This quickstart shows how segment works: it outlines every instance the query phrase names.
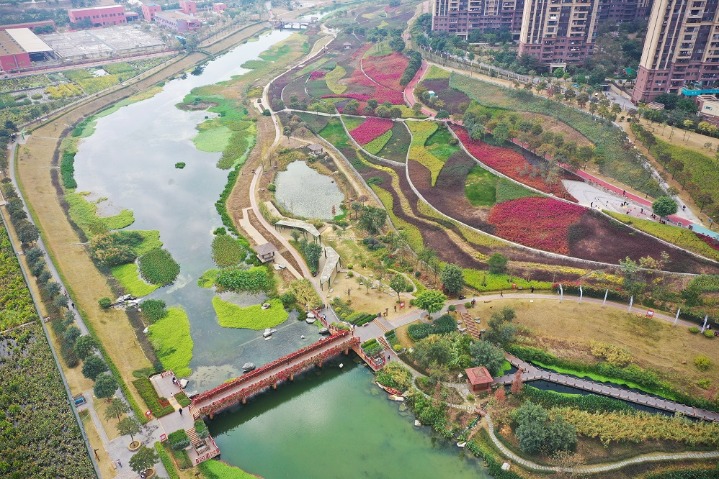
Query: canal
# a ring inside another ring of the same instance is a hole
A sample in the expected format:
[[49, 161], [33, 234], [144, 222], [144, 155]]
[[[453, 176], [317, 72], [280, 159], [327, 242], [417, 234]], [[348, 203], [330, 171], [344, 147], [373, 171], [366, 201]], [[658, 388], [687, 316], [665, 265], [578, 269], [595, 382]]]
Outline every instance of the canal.
[[[157, 290], [150, 297], [164, 300], [170, 306], [181, 306], [189, 315], [194, 346], [189, 389], [206, 390], [240, 374], [243, 362], [263, 364], [309, 344], [318, 338], [317, 327], [289, 318], [267, 342], [258, 331], [220, 328], [211, 303], [214, 292], [196, 285], [202, 273], [214, 267], [211, 256], [212, 230], [223, 225], [214, 205], [226, 183], [227, 173], [215, 167], [220, 154], [198, 151], [192, 142], [198, 124], [205, 120], [206, 112], [181, 110], [175, 107], [195, 87], [217, 83], [246, 72], [239, 66], [288, 36], [291, 32], [274, 32], [261, 36], [259, 41], [246, 43], [208, 63], [201, 74], [167, 82], [160, 93], [149, 99], [134, 103], [98, 119], [94, 133], [81, 141], [75, 160], [75, 176], [79, 191], [90, 191], [93, 198], [107, 198], [108, 210], [131, 209], [135, 217], [134, 230], [159, 230], [162, 243], [182, 268], [174, 285]], [[242, 410], [220, 416], [209, 425], [222, 450], [222, 459], [270, 479], [289, 477], [298, 478], [373, 477], [458, 478], [487, 477], [475, 460], [465, 460], [460, 450], [434, 438], [426, 429], [418, 430], [408, 412], [401, 413], [372, 383], [372, 373], [344, 357], [345, 368], [327, 366], [252, 402]], [[173, 167], [179, 161], [187, 163], [183, 170]], [[246, 297], [248, 304], [262, 299]]]

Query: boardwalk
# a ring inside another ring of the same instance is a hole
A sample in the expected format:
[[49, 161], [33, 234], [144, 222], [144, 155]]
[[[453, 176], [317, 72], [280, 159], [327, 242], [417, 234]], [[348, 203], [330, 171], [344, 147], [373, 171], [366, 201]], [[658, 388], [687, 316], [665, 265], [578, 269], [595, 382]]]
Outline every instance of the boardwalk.
[[[540, 369], [511, 355], [507, 355], [507, 358], [512, 365], [523, 371], [521, 379], [525, 382], [537, 380], [543, 380], [593, 393], [618, 399], [674, 413], [680, 413], [685, 416], [708, 421], [719, 422], [719, 413], [692, 407], [671, 401], [644, 394], [574, 377]], [[503, 384], [510, 384], [514, 378], [514, 373], [496, 379], [494, 383]]]
[[194, 418], [207, 416], [211, 418], [218, 412], [244, 402], [250, 397], [270, 387], [276, 388], [279, 383], [286, 380], [293, 380], [295, 375], [315, 365], [322, 366], [323, 362], [332, 357], [343, 352], [348, 355], [350, 349], [357, 348], [360, 340], [348, 331], [340, 331], [315, 343], [265, 365], [255, 370], [194, 397], [190, 409]]

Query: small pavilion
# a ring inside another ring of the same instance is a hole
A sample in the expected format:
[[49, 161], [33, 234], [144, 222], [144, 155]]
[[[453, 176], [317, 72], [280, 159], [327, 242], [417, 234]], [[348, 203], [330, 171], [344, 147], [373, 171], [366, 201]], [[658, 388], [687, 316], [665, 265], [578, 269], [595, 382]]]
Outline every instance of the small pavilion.
[[488, 392], [494, 380], [486, 367], [477, 367], [473, 368], [464, 369], [472, 392]]

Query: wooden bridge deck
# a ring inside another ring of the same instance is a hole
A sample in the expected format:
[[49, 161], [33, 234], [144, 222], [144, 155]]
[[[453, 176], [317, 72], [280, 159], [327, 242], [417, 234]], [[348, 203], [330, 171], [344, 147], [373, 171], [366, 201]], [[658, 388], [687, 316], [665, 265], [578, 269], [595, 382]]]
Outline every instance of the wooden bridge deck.
[[360, 339], [352, 335], [350, 331], [341, 331], [297, 351], [276, 360], [215, 388], [202, 393], [192, 399], [190, 410], [195, 418], [206, 416], [212, 417], [216, 413], [245, 401], [250, 397], [270, 387], [276, 388], [279, 383], [286, 380], [293, 380], [295, 375], [315, 365], [321, 366], [324, 361], [343, 352], [347, 353], [359, 345]]
[[[680, 413], [685, 416], [708, 421], [719, 422], [719, 413], [684, 405], [679, 403], [636, 392], [623, 389], [600, 383], [540, 369], [511, 355], [506, 355], [509, 362], [522, 371], [522, 378], [523, 382], [542, 380], [630, 402], [674, 413]], [[514, 374], [510, 374], [495, 379], [495, 383], [502, 384], [511, 384], [514, 378]]]

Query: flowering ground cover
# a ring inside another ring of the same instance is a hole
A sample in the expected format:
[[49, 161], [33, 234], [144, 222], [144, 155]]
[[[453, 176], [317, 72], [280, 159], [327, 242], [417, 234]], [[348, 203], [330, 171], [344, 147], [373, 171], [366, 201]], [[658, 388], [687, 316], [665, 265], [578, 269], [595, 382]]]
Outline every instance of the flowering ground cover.
[[309, 79], [311, 80], [315, 80], [320, 79], [325, 77], [326, 73], [326, 71], [320, 70], [315, 70], [310, 73]]
[[365, 150], [372, 154], [377, 155], [392, 137], [392, 130], [390, 129], [384, 133], [363, 146]]
[[400, 85], [399, 81], [409, 62], [408, 58], [398, 52], [394, 52], [390, 54], [382, 56], [370, 56], [362, 59], [362, 66], [365, 74], [377, 83], [387, 88], [401, 92], [405, 89]]
[[396, 122], [391, 131], [391, 136], [377, 154], [379, 156], [391, 160], [401, 162], [405, 162], [409, 145], [411, 140], [409, 132], [404, 122]]
[[528, 246], [562, 254], [569, 254], [569, 227], [578, 221], [586, 211], [583, 207], [545, 197], [526, 197], [497, 204], [490, 211], [489, 220], [495, 227], [496, 234], [501, 237]]
[[530, 164], [520, 153], [509, 148], [494, 146], [484, 142], [472, 140], [464, 128], [457, 126], [451, 126], [454, 132], [471, 155], [484, 164], [493, 169], [515, 180], [544, 192], [568, 199], [572, 198], [559, 180], [551, 184], [547, 183], [538, 173], [537, 169]]
[[350, 131], [351, 136], [361, 145], [364, 145], [383, 135], [393, 127], [394, 123], [392, 120], [380, 118], [373, 117], [365, 119], [365, 121], [355, 128]]
[[429, 170], [431, 176], [430, 185], [434, 186], [441, 170], [444, 165], [444, 162], [431, 153], [425, 146], [428, 139], [434, 134], [438, 127], [437, 122], [408, 122], [407, 125], [412, 135], [412, 139], [409, 151], [409, 160], [413, 160], [421, 164]]
[[341, 65], [337, 65], [332, 71], [326, 74], [324, 78], [327, 86], [334, 94], [341, 94], [345, 92], [347, 88], [345, 84], [338, 82], [346, 75], [346, 70]]

